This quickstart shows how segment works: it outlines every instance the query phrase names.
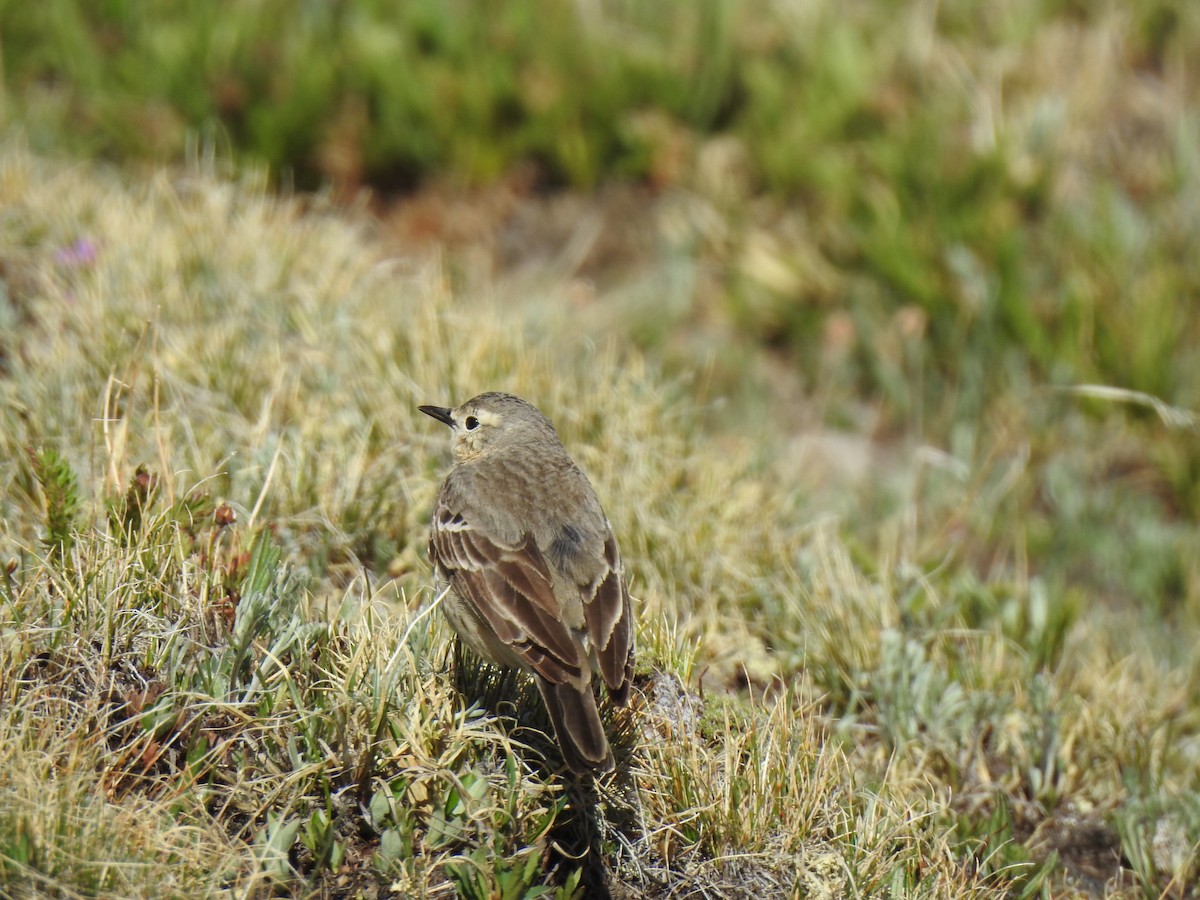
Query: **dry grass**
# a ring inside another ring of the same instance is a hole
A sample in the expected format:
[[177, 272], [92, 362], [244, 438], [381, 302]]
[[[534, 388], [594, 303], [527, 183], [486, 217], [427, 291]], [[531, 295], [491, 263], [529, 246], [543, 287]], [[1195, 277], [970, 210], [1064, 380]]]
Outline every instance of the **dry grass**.
[[[600, 842], [619, 883], [636, 897], [1189, 895], [1200, 839], [1197, 788], [1200, 673], [1185, 652], [1195, 633], [1047, 593], [1035, 580], [985, 580], [957, 561], [924, 565], [909, 534], [864, 557], [812, 503], [820, 478], [774, 458], [791, 437], [768, 418], [753, 432], [721, 432], [708, 423], [703, 379], [666, 373], [615, 341], [597, 347], [558, 316], [538, 324], [505, 294], [451, 292], [440, 260], [387, 257], [368, 227], [312, 198], [283, 200], [204, 168], [135, 177], [39, 159], [8, 143], [0, 149], [0, 456], [0, 562], [8, 564], [0, 603], [0, 885], [6, 893], [70, 896], [536, 896], [539, 885], [569, 896], [573, 865], [554, 849], [581, 797], [541, 774], [521, 735], [460, 701], [424, 553], [426, 519], [445, 461], [444, 435], [418, 420], [416, 403], [456, 401], [485, 389], [512, 389], [546, 409], [597, 486], [628, 558], [639, 618], [641, 700], [629, 725], [641, 740], [627, 780], [600, 786]], [[559, 281], [530, 302], [566, 304], [571, 286]]]

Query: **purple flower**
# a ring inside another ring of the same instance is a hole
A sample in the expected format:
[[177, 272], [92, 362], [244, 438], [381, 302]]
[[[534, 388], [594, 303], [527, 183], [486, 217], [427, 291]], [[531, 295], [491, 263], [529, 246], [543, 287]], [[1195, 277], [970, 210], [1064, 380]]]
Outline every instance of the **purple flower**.
[[55, 254], [55, 261], [61, 265], [72, 268], [89, 266], [94, 263], [98, 254], [98, 244], [86, 238], [80, 238], [68, 247], [60, 248]]

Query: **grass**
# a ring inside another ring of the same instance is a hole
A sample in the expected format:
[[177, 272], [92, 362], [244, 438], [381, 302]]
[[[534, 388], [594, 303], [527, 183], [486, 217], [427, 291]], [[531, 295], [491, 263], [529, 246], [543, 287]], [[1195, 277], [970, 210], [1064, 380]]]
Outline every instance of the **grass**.
[[[734, 45], [729, 34], [733, 9], [723, 1], [675, 5], [670, 20], [628, 3], [589, 13], [542, 1], [493, 7], [422, 2], [401, 7], [379, 2], [295, 8], [281, 2], [226, 4], [219, 16], [170, 4], [89, 6], [67, 1], [34, 8], [6, 2], [0, 9], [6, 40], [5, 60], [17, 102], [43, 134], [75, 130], [79, 146], [108, 154], [153, 156], [180, 152], [190, 130], [202, 129], [312, 186], [320, 176], [409, 186], [442, 169], [474, 182], [494, 179], [522, 160], [538, 160], [552, 180], [592, 184], [613, 167], [641, 177], [652, 167], [657, 128], [641, 123], [641, 110], [665, 104], [671, 114], [707, 129], [731, 102]], [[721, 65], [713, 68], [712, 41], [720, 46]]]
[[[1142, 393], [1185, 411], [1200, 406], [1195, 268], [1198, 122], [1193, 107], [1200, 22], [1191, 4], [1160, 0], [1087, 4], [1022, 0], [998, 10], [965, 0], [890, 5], [710, 0], [654, 8], [615, 2], [568, 6], [536, 0], [490, 6], [425, 2], [285, 5], [270, 1], [208, 6], [0, 2], [5, 121], [18, 127], [33, 145], [116, 159], [178, 160], [214, 146], [236, 159], [265, 162], [277, 180], [310, 188], [328, 182], [344, 197], [367, 185], [383, 199], [432, 183], [477, 186], [474, 219], [487, 218], [486, 186], [501, 182], [523, 208], [548, 188], [638, 183], [638, 210], [615, 209], [594, 231], [633, 232], [624, 253], [639, 257], [638, 276], [601, 309], [588, 323], [682, 370], [707, 366], [715, 394], [735, 395], [766, 354], [773, 370], [741, 393], [750, 429], [766, 414], [917, 446], [927, 443], [972, 475], [973, 512], [959, 507], [960, 487], [933, 470], [916, 486], [926, 518], [946, 520], [954, 534], [930, 534], [930, 545], [960, 542], [988, 574], [1019, 578], [1026, 559], [1057, 595], [1074, 591], [1171, 615], [1200, 606], [1194, 522], [1200, 511], [1200, 459], [1193, 431], [1071, 392], [1087, 383]], [[582, 225], [555, 264], [569, 268], [600, 240]], [[907, 498], [874, 491], [864, 501], [891, 516]], [[459, 261], [451, 258], [445, 272], [453, 291], [463, 287]]]
[[[699, 2], [652, 13], [624, 3], [446, 8], [444, 4], [230, 5], [221, 16], [182, 7], [1, 2], [0, 191], [0, 868], [0, 894], [72, 896], [596, 896], [602, 867], [635, 896], [1192, 897], [1200, 870], [1200, 686], [1194, 656], [1200, 613], [1196, 243], [1196, 12], [1181, 3], [807, 4]], [[446, 465], [445, 437], [414, 412], [418, 403], [455, 402], [485, 389], [510, 389], [541, 405], [596, 484], [629, 562], [640, 627], [637, 705], [611, 723], [628, 772], [590, 794], [548, 775], [535, 710], [508, 715], [517, 682], [459, 662], [434, 604], [425, 548], [428, 511]], [[267, 160], [274, 182], [332, 185], [317, 195], [275, 197], [255, 167], [223, 161]], [[384, 226], [341, 199], [371, 185]], [[386, 210], [395, 187], [421, 191]]]
[[[880, 554], [866, 553], [850, 530], [822, 520], [820, 472], [799, 475], [763, 446], [783, 447], [785, 432], [721, 432], [704, 412], [703, 386], [655, 368], [640, 352], [572, 337], [553, 320], [520, 329], [496, 301], [451, 293], [440, 263], [388, 256], [366, 226], [313, 198], [272, 199], [260, 184], [197, 168], [136, 181], [102, 168], [46, 161], [9, 142], [0, 157], [4, 287], [3, 434], [2, 631], [2, 882], [9, 893], [351, 896], [535, 896], [540, 885], [568, 897], [584, 873], [552, 850], [583, 802], [531, 762], [520, 731], [460, 699], [424, 553], [426, 519], [446, 458], [442, 437], [417, 420], [416, 405], [501, 387], [539, 400], [596, 483], [629, 560], [640, 624], [639, 691], [628, 783], [601, 786], [598, 840], [617, 880], [650, 897], [705, 890], [712, 896], [1186, 896], [1198, 859], [1194, 620], [1168, 620], [1055, 592], [1041, 579], [991, 576], [960, 556], [928, 556], [946, 527], [910, 504], [904, 529], [877, 528]], [[986, 516], [1002, 487], [984, 483], [960, 500], [963, 516]]]

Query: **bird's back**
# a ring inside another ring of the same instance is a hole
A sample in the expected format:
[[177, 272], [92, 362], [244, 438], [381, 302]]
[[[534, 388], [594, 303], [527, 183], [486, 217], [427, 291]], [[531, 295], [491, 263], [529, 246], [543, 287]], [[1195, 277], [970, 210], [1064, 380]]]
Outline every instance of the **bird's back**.
[[459, 466], [452, 472], [443, 489], [452, 506], [459, 507], [478, 529], [506, 542], [516, 542], [529, 534], [556, 577], [574, 585], [589, 584], [604, 567], [604, 545], [611, 532], [598, 499], [586, 476], [560, 447], [557, 453], [545, 453], [532, 458], [512, 451], [499, 452]]

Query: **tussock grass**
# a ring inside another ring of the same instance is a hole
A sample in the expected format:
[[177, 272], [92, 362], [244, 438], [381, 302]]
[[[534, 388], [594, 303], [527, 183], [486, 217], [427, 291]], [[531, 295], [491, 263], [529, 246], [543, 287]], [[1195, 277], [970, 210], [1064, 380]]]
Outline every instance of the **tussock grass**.
[[[456, 294], [438, 260], [388, 257], [366, 225], [316, 199], [272, 199], [255, 179], [235, 180], [206, 168], [134, 178], [93, 167], [46, 162], [9, 143], [0, 147], [0, 311], [11, 326], [0, 333], [0, 560], [5, 565], [0, 605], [0, 884], [6, 892], [99, 896], [532, 896], [582, 894], [585, 874], [557, 830], [588, 806], [589, 840], [619, 889], [637, 896], [883, 896], [1186, 895], [1197, 868], [1197, 669], [1178, 649], [1196, 633], [1054, 594], [1035, 579], [998, 578], [951, 557], [931, 565], [919, 551], [937, 524], [864, 552], [811, 502], [822, 486], [770, 458], [786, 434], [716, 430], [699, 379], [665, 373], [617, 342], [593, 345], [551, 318], [539, 327], [504, 298]], [[640, 625], [638, 702], [625, 726], [638, 738], [627, 772], [584, 798], [537, 765], [528, 735], [460, 692], [451, 644], [436, 612], [424, 550], [426, 520], [445, 462], [444, 436], [417, 419], [416, 403], [457, 401], [484, 389], [513, 389], [546, 409], [596, 484], [628, 558]]]

